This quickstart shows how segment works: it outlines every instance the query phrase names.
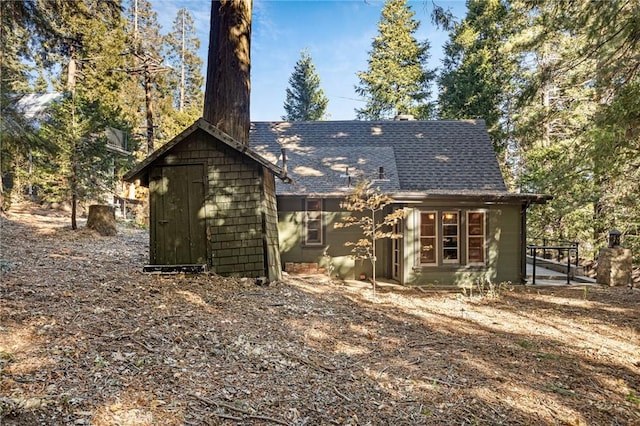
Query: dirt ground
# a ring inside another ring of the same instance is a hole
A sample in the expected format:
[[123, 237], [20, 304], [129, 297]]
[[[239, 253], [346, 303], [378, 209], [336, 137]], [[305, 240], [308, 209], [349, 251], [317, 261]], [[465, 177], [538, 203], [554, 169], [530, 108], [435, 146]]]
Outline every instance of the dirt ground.
[[368, 286], [331, 282], [322, 277], [289, 277], [267, 287], [254, 286], [254, 281], [213, 276], [162, 276], [141, 274], [147, 260], [147, 232], [122, 225], [117, 236], [104, 238], [86, 229], [71, 231], [66, 215], [19, 204], [0, 219], [0, 425], [463, 425], [640, 425], [640, 289], [594, 287], [504, 288], [493, 297], [383, 285], [375, 298]]

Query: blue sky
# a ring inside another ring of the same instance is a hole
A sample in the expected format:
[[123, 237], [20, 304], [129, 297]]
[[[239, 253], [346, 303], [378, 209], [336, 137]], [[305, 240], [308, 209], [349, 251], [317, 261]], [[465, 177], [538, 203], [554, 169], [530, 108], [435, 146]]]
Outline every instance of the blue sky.
[[[367, 62], [372, 40], [377, 33], [377, 25], [384, 2], [380, 0], [312, 0], [303, 1], [281, 0], [254, 0], [253, 7], [251, 58], [251, 120], [256, 121], [276, 121], [281, 119], [289, 79], [302, 50], [308, 49], [321, 81], [321, 86], [329, 100], [327, 111], [329, 120], [350, 120], [355, 118], [355, 109], [364, 105], [355, 93], [354, 87], [358, 84], [356, 73], [367, 69]], [[206, 0], [151, 0], [164, 33], [169, 31], [178, 9], [186, 7], [194, 18], [201, 43], [200, 56], [205, 62], [203, 74], [206, 70], [211, 1]], [[432, 0], [408, 1], [421, 25], [416, 35], [419, 40], [430, 40], [431, 68], [439, 67], [442, 54], [442, 44], [446, 41], [447, 35], [433, 26], [430, 17], [432, 6]], [[456, 16], [464, 17], [465, 5], [463, 0], [436, 0], [437, 4], [451, 9]]]

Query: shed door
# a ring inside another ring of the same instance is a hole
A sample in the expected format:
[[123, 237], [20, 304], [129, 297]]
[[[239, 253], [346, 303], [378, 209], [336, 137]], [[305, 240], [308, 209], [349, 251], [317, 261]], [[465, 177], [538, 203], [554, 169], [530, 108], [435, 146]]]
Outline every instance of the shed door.
[[204, 216], [200, 214], [204, 204], [204, 180], [203, 165], [179, 165], [157, 167], [151, 170], [150, 181], [150, 250], [151, 263], [162, 265], [206, 264], [206, 232]]

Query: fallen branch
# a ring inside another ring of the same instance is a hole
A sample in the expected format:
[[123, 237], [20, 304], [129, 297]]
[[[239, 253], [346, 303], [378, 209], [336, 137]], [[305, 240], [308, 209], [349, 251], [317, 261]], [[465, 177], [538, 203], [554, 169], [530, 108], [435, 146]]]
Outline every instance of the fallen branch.
[[462, 387], [463, 385], [457, 383], [451, 382], [446, 381], [435, 378], [428, 376], [422, 376], [423, 379], [428, 379], [426, 380], [432, 381], [437, 383], [446, 385], [451, 386], [458, 386]]
[[338, 390], [334, 385], [333, 389], [338, 396], [339, 396], [348, 402], [352, 402], [352, 400], [351, 399], [340, 392]]
[[224, 414], [220, 413], [213, 413], [213, 414], [222, 419], [226, 419], [236, 421], [241, 421], [245, 419], [242, 417], [238, 417]]
[[244, 419], [251, 419], [262, 420], [282, 425], [289, 426], [291, 424], [287, 422], [276, 418], [266, 416], [256, 415], [248, 415], [244, 417], [246, 418]]
[[239, 417], [218, 413], [213, 413], [220, 418], [232, 420], [236, 421], [240, 421], [249, 419], [262, 420], [286, 426], [290, 426], [289, 422], [275, 418], [252, 413], [252, 412], [220, 401], [216, 401], [190, 392], [189, 395], [205, 403], [219, 408], [223, 408], [243, 414], [243, 416]]
[[202, 396], [196, 394], [190, 393], [189, 395], [209, 405], [225, 408], [229, 410], [239, 412], [246, 415], [252, 415], [252, 412], [234, 406], [220, 401], [215, 401]]
[[130, 340], [137, 344], [141, 346], [148, 351], [155, 354], [156, 350], [145, 343], [141, 341], [138, 341], [138, 340], [131, 337], [130, 336]]
[[337, 369], [334, 367], [325, 365], [319, 362], [314, 361], [308, 358], [301, 357], [294, 354], [285, 353], [281, 352], [282, 356], [289, 357], [299, 362], [307, 365], [319, 371], [328, 372], [332, 372]]

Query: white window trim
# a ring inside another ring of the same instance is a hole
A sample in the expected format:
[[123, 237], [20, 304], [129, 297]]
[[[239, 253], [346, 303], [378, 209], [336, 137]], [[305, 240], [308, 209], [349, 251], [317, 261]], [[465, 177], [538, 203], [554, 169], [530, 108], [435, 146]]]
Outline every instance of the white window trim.
[[[438, 211], [424, 211], [420, 210], [418, 217], [419, 222], [418, 233], [418, 264], [422, 266], [433, 266], [438, 264], [439, 245], [439, 215]], [[435, 220], [434, 228], [435, 230], [435, 235], [433, 236], [435, 243], [435, 247], [433, 247], [434, 253], [434, 262], [428, 263], [422, 263], [421, 248], [422, 250], [422, 236], [421, 232], [422, 228], [422, 214], [430, 214], [434, 214]]]
[[454, 210], [447, 210], [441, 212], [440, 217], [440, 226], [443, 230], [445, 225], [444, 222], [444, 215], [450, 213], [456, 214], [457, 217], [456, 226], [457, 231], [456, 236], [456, 251], [457, 255], [456, 259], [445, 259], [444, 252], [445, 249], [444, 244], [444, 240], [445, 236], [443, 231], [442, 234], [442, 238], [440, 242], [441, 246], [440, 247], [442, 255], [442, 264], [460, 264], [460, 211]]
[[[306, 198], [304, 202], [305, 213], [304, 222], [304, 244], [307, 246], [319, 246], [323, 245], [324, 241], [324, 209], [323, 200], [319, 198]], [[320, 210], [311, 210], [314, 212], [319, 212], [319, 241], [308, 241], [308, 234], [309, 236], [308, 228], [309, 214], [308, 205], [310, 201], [318, 201], [320, 204]]]
[[[483, 266], [487, 264], [487, 214], [486, 210], [467, 210], [466, 213], [466, 261], [467, 265], [476, 266]], [[484, 261], [482, 262], [471, 262], [469, 258], [470, 246], [469, 241], [471, 237], [469, 230], [469, 215], [473, 213], [483, 213], [483, 235], [482, 233], [483, 243], [482, 248], [484, 253], [483, 257]]]

